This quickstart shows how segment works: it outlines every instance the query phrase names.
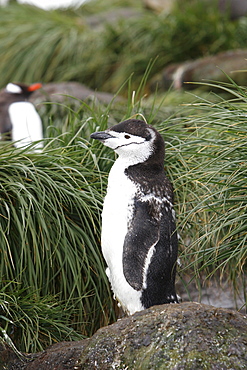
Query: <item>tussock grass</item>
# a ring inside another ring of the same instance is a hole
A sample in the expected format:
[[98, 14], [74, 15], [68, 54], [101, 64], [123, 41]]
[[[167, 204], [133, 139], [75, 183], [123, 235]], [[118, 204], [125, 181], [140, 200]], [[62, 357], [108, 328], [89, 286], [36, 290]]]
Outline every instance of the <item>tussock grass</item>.
[[147, 77], [146, 73], [138, 90], [133, 94], [130, 79], [128, 84], [129, 95], [124, 112], [111, 104], [107, 107], [93, 103], [89, 105], [82, 103], [77, 111], [70, 107], [54, 125], [48, 119], [45, 126], [45, 146], [42, 153], [30, 153], [28, 149], [15, 149], [9, 144], [1, 144], [0, 151], [0, 269], [1, 274], [0, 297], [0, 335], [19, 350], [27, 352], [41, 349], [55, 341], [77, 339], [90, 335], [98, 328], [115, 320], [115, 311], [100, 249], [101, 206], [106, 186], [107, 175], [114, 159], [114, 153], [95, 141], [89, 141], [90, 132], [101, 130], [124, 119], [139, 115], [158, 128], [166, 142], [166, 170], [174, 186], [178, 221], [178, 229], [181, 236], [180, 257], [182, 264], [179, 275], [190, 274], [191, 278], [210, 277], [219, 272], [222, 277], [227, 277], [234, 285], [236, 290], [245, 289], [244, 280], [245, 276], [247, 247], [246, 238], [246, 158], [247, 114], [246, 110], [247, 90], [234, 85], [222, 85], [222, 89], [229, 91], [234, 99], [226, 101], [220, 98], [192, 98], [196, 101], [187, 107], [181, 106], [181, 113], [164, 119], [161, 114], [166, 98], [157, 105], [149, 100], [149, 107], [143, 98]]
[[236, 97], [232, 100], [215, 103], [205, 100], [197, 104], [200, 114], [172, 120], [174, 125], [163, 131], [167, 141], [167, 169], [174, 184], [177, 202], [178, 226], [179, 232], [182, 238], [181, 247], [182, 273], [189, 273], [192, 278], [201, 276], [209, 278], [216, 274], [232, 283], [237, 291], [245, 292], [247, 245], [247, 213], [246, 182], [247, 164], [246, 159], [247, 151], [246, 147], [247, 131], [246, 127], [247, 117], [246, 105], [247, 93], [246, 89], [234, 86], [226, 85], [221, 88], [228, 89]]
[[0, 73], [3, 79], [1, 84], [5, 84], [9, 81], [25, 81], [29, 83], [33, 81], [43, 81], [41, 82], [74, 80], [78, 79], [78, 67], [81, 78], [85, 73], [85, 66], [87, 66], [87, 75], [89, 79], [94, 77], [90, 74], [88, 61], [98, 47], [97, 38], [84, 21], [76, 16], [68, 16], [62, 12], [50, 11], [45, 11], [41, 9], [29, 6], [14, 5], [5, 8], [1, 8], [1, 24], [0, 35], [2, 42], [0, 46], [1, 65], [2, 67]]
[[0, 290], [1, 321], [0, 332], [2, 339], [18, 354], [20, 354], [19, 350], [31, 352], [39, 352], [52, 343], [67, 340], [78, 340], [83, 339], [83, 335], [75, 331], [68, 323], [70, 317], [70, 313], [65, 304], [51, 296], [47, 295], [42, 297], [39, 292], [30, 292], [30, 289], [20, 289], [20, 284], [16, 284], [16, 288], [7, 293], [10, 284], [8, 284]]
[[[246, 22], [242, 21], [231, 22], [227, 17], [219, 14], [216, 6], [207, 6], [207, 13], [201, 2], [180, 2], [169, 15], [165, 14], [158, 15], [144, 9], [140, 5], [124, 1], [104, 2], [92, 0], [89, 4], [85, 3], [78, 11], [46, 11], [33, 7], [14, 4], [1, 9], [0, 42], [0, 62], [1, 88], [10, 81], [20, 81], [29, 83], [35, 81], [47, 82], [74, 80], [100, 90], [106, 90], [115, 92], [122, 83], [133, 73], [133, 81], [137, 89], [150, 60], [157, 60], [150, 74], [150, 78], [168, 64], [192, 59], [226, 50], [239, 48], [246, 44]], [[96, 15], [96, 19], [101, 19], [101, 15], [126, 5], [137, 11], [137, 16], [118, 20], [92, 21], [92, 16]]]
[[[48, 139], [43, 153], [29, 153], [28, 149], [18, 150], [9, 145], [1, 145], [0, 150], [0, 225], [1, 257], [0, 264], [1, 278], [0, 293], [8, 306], [0, 308], [1, 326], [10, 338], [17, 339], [18, 349], [26, 352], [38, 350], [55, 341], [73, 339], [91, 335], [97, 328], [110, 322], [115, 318], [111, 295], [100, 250], [100, 212], [102, 204], [102, 192], [105, 185], [106, 177], [97, 164], [97, 155], [103, 155], [102, 149], [92, 151], [84, 132], [93, 131], [99, 124], [92, 117], [70, 131], [65, 132], [58, 137]], [[101, 124], [107, 123], [104, 116]]]

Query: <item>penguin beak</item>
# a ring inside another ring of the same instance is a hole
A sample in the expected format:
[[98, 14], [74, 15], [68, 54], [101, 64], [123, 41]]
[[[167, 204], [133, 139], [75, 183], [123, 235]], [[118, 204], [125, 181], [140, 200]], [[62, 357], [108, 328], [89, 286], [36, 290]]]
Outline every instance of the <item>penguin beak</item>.
[[102, 141], [112, 138], [114, 138], [114, 136], [113, 136], [107, 132], [105, 131], [101, 131], [93, 133], [89, 136], [93, 139], [94, 139]]
[[40, 83], [35, 83], [31, 85], [26, 89], [30, 92], [32, 92], [37, 90], [41, 88], [42, 86], [42, 84]]

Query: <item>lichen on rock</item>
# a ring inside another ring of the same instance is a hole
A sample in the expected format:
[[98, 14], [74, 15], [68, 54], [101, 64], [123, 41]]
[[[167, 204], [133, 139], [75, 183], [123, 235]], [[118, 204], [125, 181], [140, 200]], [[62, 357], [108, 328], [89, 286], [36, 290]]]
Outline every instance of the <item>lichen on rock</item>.
[[115, 323], [100, 329], [90, 338], [80, 341], [58, 343], [39, 353], [33, 354], [26, 354], [20, 358], [4, 346], [0, 349], [0, 368], [8, 370], [37, 370], [95, 369], [104, 370], [114, 369], [155, 370], [234, 370], [247, 369], [247, 316], [235, 311], [192, 302], [186, 302], [179, 304], [168, 304], [157, 306], [138, 312], [133, 315], [119, 320]]
[[100, 329], [88, 342], [82, 353], [80, 362], [83, 369], [175, 369], [187, 370], [200, 369], [235, 369], [247, 369], [247, 321], [245, 316], [237, 312], [195, 303], [183, 303], [176, 305], [165, 305], [153, 307], [147, 310], [139, 312], [108, 327]]

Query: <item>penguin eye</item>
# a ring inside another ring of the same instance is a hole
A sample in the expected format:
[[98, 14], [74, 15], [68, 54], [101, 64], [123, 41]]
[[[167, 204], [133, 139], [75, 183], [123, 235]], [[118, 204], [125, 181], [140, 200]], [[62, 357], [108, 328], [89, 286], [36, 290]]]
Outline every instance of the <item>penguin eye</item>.
[[130, 137], [130, 136], [126, 134], [124, 137], [125, 139], [129, 139]]

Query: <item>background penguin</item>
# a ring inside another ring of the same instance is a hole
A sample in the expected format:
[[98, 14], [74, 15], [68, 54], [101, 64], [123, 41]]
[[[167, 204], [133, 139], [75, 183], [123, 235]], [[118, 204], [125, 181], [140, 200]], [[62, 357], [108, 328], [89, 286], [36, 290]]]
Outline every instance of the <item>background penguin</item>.
[[175, 290], [175, 275], [177, 255], [177, 236], [175, 222], [175, 214], [173, 208], [173, 192], [172, 187], [164, 172], [164, 141], [160, 134], [151, 126], [140, 120], [131, 119], [120, 123], [102, 132], [92, 133], [91, 138], [99, 140], [118, 154], [118, 158], [113, 165], [109, 174], [107, 192], [104, 202], [102, 217], [102, 233], [101, 237], [102, 251], [108, 267], [106, 271], [115, 296], [125, 311], [130, 314], [157, 304], [172, 303], [178, 302]]
[[[36, 83], [29, 86], [24, 84], [10, 83], [0, 93], [0, 132], [2, 140], [7, 140], [18, 141], [14, 143], [14, 147], [23, 147], [30, 144], [34, 141], [42, 140], [43, 138], [41, 119], [32, 103], [27, 101], [29, 97], [33, 92], [42, 87], [41, 83]], [[43, 147], [42, 142], [35, 144], [35, 149], [39, 149]]]

